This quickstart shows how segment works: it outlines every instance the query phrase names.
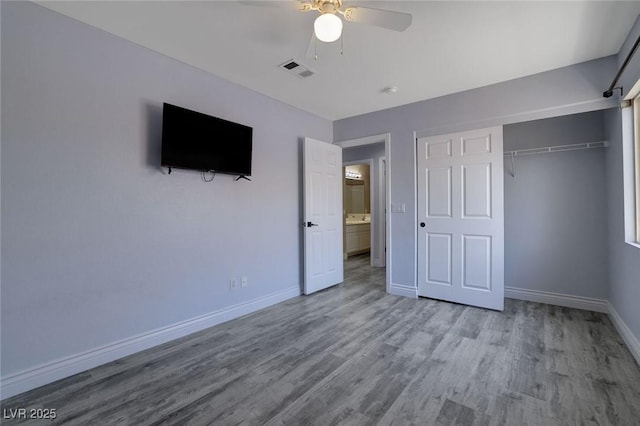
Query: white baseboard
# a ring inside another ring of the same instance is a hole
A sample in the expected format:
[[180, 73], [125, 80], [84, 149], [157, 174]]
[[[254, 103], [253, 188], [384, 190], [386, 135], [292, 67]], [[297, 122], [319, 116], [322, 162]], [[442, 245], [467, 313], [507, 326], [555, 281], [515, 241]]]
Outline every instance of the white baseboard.
[[638, 364], [640, 364], [640, 342], [616, 311], [612, 304], [608, 301], [608, 310], [609, 316], [613, 323], [615, 327], [621, 336]]
[[515, 299], [548, 304], [592, 311], [605, 313], [609, 313], [608, 300], [576, 296], [535, 290], [525, 289], [505, 286], [504, 293], [505, 297]]
[[78, 373], [155, 346], [225, 322], [300, 295], [300, 286], [296, 286], [287, 289], [219, 310], [165, 327], [67, 357], [9, 375], [0, 379], [1, 387], [0, 398], [4, 399]]
[[412, 298], [417, 298], [418, 296], [416, 287], [401, 284], [397, 284], [391, 283], [389, 287], [389, 293], [395, 295], [407, 297]]

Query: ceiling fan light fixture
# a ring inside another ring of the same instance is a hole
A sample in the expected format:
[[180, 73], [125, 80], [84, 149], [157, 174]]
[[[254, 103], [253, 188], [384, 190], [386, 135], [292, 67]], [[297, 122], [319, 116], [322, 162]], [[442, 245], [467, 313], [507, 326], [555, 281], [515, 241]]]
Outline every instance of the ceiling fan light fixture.
[[341, 19], [336, 15], [332, 13], [324, 13], [317, 18], [314, 23], [314, 32], [317, 39], [323, 42], [334, 42], [340, 38], [342, 31], [343, 24]]

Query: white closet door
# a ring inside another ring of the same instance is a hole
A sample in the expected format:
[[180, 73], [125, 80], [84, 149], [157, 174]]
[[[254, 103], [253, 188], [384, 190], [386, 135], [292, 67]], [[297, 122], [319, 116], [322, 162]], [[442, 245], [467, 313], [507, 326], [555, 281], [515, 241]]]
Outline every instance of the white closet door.
[[502, 128], [497, 127], [417, 139], [418, 200], [418, 295], [427, 297], [498, 310], [504, 310], [504, 227], [503, 204], [503, 161]]

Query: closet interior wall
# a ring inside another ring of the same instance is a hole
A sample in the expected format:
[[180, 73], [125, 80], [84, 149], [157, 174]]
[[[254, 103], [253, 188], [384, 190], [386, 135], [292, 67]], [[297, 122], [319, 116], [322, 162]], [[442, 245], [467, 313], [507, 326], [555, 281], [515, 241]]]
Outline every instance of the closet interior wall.
[[[529, 155], [505, 156], [505, 288], [547, 292], [573, 296], [601, 299], [607, 299], [607, 231], [605, 154], [604, 111], [591, 112], [509, 125], [504, 126], [504, 153], [551, 147], [547, 152]], [[554, 147], [598, 143], [586, 149], [556, 151]]]

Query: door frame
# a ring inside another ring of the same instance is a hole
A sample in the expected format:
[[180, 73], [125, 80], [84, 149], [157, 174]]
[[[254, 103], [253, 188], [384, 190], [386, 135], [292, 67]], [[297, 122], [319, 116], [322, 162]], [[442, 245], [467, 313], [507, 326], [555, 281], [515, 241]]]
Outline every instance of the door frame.
[[385, 240], [386, 252], [385, 257], [386, 275], [385, 280], [386, 292], [390, 293], [391, 278], [392, 270], [392, 245], [391, 243], [392, 233], [390, 209], [391, 191], [391, 151], [390, 146], [391, 140], [390, 133], [384, 133], [365, 137], [352, 139], [341, 141], [335, 141], [334, 144], [339, 146], [344, 149], [384, 142], [385, 149], [386, 169], [385, 195], [384, 206], [386, 211], [385, 220]]
[[[386, 238], [386, 232], [387, 214], [385, 201], [387, 184], [386, 180], [387, 170], [387, 157], [379, 157], [378, 165], [379, 175], [377, 176], [379, 188], [383, 188], [383, 193], [385, 197], [380, 196], [378, 202], [378, 207], [383, 217], [379, 222], [379, 234], [385, 236], [381, 249], [383, 253], [386, 253], [388, 242]], [[382, 267], [386, 267], [386, 256], [383, 255], [380, 259], [380, 263], [373, 266]]]
[[[371, 245], [370, 253], [372, 253], [378, 249], [378, 245], [375, 241], [373, 237], [375, 227], [373, 225], [377, 217], [373, 211], [373, 207], [377, 204], [375, 202], [376, 200], [375, 191], [372, 190], [374, 183], [374, 160], [371, 158], [367, 159], [343, 162], [342, 163], [342, 168], [353, 165], [369, 165], [369, 182], [370, 187], [369, 189], [370, 201], [367, 207], [371, 218], [370, 235], [370, 247]], [[374, 256], [370, 256], [370, 265], [374, 267]], [[343, 225], [343, 236], [346, 235], [346, 222]], [[347, 254], [344, 250], [345, 260]], [[346, 251], [346, 246], [342, 248]], [[344, 183], [343, 185], [343, 192], [344, 190]], [[344, 198], [344, 192], [343, 194], [343, 200]]]

